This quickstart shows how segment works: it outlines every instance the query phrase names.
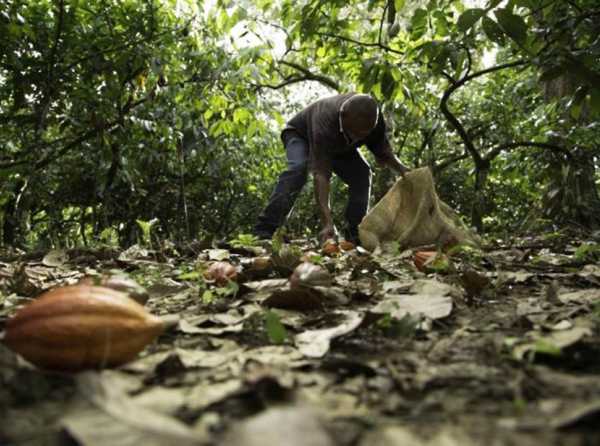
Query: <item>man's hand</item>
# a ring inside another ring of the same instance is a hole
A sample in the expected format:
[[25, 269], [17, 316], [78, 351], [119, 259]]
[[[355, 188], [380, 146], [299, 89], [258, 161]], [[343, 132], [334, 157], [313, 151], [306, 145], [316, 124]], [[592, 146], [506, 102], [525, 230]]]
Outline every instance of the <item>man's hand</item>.
[[391, 169], [395, 172], [405, 178], [405, 174], [411, 170], [405, 165], [395, 156], [390, 158], [386, 158], [382, 160], [378, 160], [378, 163], [383, 166], [387, 167]]
[[316, 172], [314, 175], [315, 187], [315, 195], [321, 219], [323, 229], [319, 232], [319, 241], [322, 243], [331, 238], [335, 238], [336, 232], [335, 226], [334, 226], [329, 203], [330, 180], [328, 174], [324, 174], [320, 172]]
[[411, 170], [408, 167], [400, 163], [399, 164], [399, 165], [396, 169], [396, 170], [404, 179], [405, 175]]
[[322, 244], [326, 242], [327, 240], [332, 239], [336, 239], [337, 234], [337, 230], [333, 224], [329, 225], [326, 225], [319, 233], [319, 242]]

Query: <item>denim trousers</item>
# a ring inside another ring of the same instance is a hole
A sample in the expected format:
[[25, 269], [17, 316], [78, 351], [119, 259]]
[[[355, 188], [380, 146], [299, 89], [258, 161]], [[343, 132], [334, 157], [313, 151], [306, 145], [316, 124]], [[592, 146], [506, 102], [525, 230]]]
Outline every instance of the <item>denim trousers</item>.
[[[309, 160], [309, 149], [308, 142], [296, 134], [290, 131], [291, 135], [284, 135], [284, 145], [287, 157], [287, 170], [281, 173], [267, 206], [259, 217], [254, 231], [264, 235], [272, 235], [278, 227], [282, 225], [291, 212], [298, 196], [307, 180]], [[332, 159], [332, 170], [348, 187], [349, 196], [345, 212], [345, 216], [347, 224], [346, 237], [353, 240], [358, 238], [358, 226], [368, 209], [371, 181], [371, 170], [369, 165], [357, 149], [355, 149], [347, 153]]]

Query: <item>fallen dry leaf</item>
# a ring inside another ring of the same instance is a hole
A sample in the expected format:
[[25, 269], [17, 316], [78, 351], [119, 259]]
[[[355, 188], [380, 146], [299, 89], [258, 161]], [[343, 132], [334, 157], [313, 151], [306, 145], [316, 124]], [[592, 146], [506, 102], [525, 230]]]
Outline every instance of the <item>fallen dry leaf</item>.
[[319, 358], [325, 355], [329, 349], [331, 340], [335, 338], [349, 333], [356, 329], [364, 319], [364, 314], [360, 312], [350, 311], [339, 311], [334, 313], [343, 317], [343, 321], [336, 326], [330, 328], [326, 328], [306, 331], [295, 336], [295, 344], [298, 348], [305, 356], [313, 358]]

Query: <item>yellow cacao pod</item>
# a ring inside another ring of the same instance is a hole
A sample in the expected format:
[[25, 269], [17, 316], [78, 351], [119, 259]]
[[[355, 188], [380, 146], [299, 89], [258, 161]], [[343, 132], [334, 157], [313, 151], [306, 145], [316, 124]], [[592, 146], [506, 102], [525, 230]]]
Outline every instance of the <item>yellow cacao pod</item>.
[[161, 319], [150, 314], [139, 304], [123, 293], [106, 287], [83, 285], [75, 285], [50, 290], [19, 310], [7, 323], [4, 343], [10, 348], [38, 367], [58, 371], [76, 371], [117, 366], [133, 359], [143, 348], [154, 340], [164, 329]]

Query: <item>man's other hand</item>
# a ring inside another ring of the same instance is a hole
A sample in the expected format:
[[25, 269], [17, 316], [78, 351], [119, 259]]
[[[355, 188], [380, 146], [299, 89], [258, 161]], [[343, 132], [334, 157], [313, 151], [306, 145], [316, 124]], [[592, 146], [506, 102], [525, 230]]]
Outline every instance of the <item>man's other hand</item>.
[[411, 170], [408, 167], [400, 163], [396, 170], [404, 179], [405, 175]]
[[396, 173], [404, 177], [406, 173], [411, 170], [405, 165], [394, 155], [394, 156], [390, 158], [378, 159], [377, 161], [379, 165], [387, 167], [391, 169]]

